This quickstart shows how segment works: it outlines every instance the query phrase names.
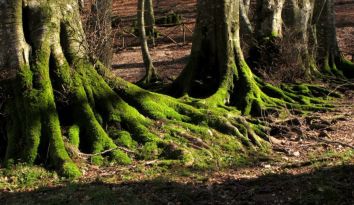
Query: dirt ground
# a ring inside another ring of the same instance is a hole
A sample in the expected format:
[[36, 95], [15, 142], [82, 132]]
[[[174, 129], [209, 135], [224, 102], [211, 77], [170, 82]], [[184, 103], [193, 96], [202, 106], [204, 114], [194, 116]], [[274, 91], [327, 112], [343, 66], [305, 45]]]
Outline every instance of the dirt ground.
[[[198, 170], [173, 166], [159, 165], [156, 161], [138, 162], [130, 166], [114, 166], [99, 167], [88, 165], [82, 178], [76, 181], [71, 182], [60, 179], [50, 180], [43, 176], [38, 183], [33, 179], [33, 186], [24, 188], [12, 187], [12, 177], [0, 176], [0, 204], [166, 204], [170, 205], [185, 204], [340, 204], [354, 204], [354, 94], [353, 87], [342, 84], [331, 86], [332, 91], [342, 91], [344, 98], [334, 102], [336, 107], [333, 111], [314, 113], [302, 116], [295, 116], [285, 112], [273, 117], [262, 118], [274, 127], [270, 133], [273, 152], [270, 156], [260, 158], [244, 166], [232, 167], [226, 169], [218, 168], [203, 170]], [[181, 35], [181, 29], [173, 33], [178, 40], [176, 44], [167, 39], [163, 39], [151, 52], [154, 63], [164, 80], [168, 82], [174, 79], [186, 65], [191, 47], [190, 36], [185, 44], [177, 36]], [[120, 42], [113, 60], [113, 69], [116, 74], [131, 82], [137, 82], [144, 74], [142, 60], [139, 47], [119, 48]], [[342, 0], [337, 2], [336, 8], [338, 19], [338, 37], [341, 50], [350, 58], [354, 51], [353, 41], [354, 37], [354, 1]], [[185, 0], [181, 3], [165, 0], [155, 1], [162, 13], [170, 10], [179, 11], [185, 14], [184, 19], [193, 22], [196, 0]], [[117, 0], [113, 12], [123, 17], [127, 23], [134, 17], [136, 0]], [[160, 28], [166, 33], [173, 31], [173, 28]]]

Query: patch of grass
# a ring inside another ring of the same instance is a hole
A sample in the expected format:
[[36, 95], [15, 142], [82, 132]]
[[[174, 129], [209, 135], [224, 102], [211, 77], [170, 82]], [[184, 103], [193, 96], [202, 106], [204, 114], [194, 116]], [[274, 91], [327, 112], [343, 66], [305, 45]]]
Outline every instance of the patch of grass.
[[42, 167], [36, 166], [32, 166], [21, 164], [13, 165], [6, 169], [0, 169], [0, 190], [23, 190], [34, 189], [47, 186], [50, 184], [55, 184], [59, 183], [59, 178], [57, 174], [53, 171], [49, 171]]
[[313, 153], [309, 154], [309, 158], [312, 163], [312, 166], [316, 168], [320, 168], [324, 166], [325, 165], [332, 165], [330, 166], [339, 165], [343, 165], [350, 164], [354, 163], [354, 151], [353, 149], [349, 149], [337, 151], [332, 149], [331, 150], [327, 150], [326, 152], [320, 154], [318, 153]]

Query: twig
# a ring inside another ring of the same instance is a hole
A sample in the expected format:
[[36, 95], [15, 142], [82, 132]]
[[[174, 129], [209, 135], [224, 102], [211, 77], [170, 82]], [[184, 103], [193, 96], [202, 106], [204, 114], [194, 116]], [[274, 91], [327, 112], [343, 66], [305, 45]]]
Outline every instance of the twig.
[[353, 85], [353, 83], [349, 82], [339, 85], [332, 90], [331, 91], [330, 93], [329, 91], [329, 95], [328, 93], [327, 98], [333, 93], [335, 93], [339, 88], [349, 85]]
[[135, 152], [126, 148], [118, 146], [119, 147], [117, 147], [110, 149], [97, 153], [91, 154], [79, 153], [79, 155], [86, 157], [91, 157], [105, 154], [119, 149], [131, 154], [136, 154]]
[[354, 146], [347, 144], [337, 141], [333, 141], [320, 138], [310, 137], [309, 139], [315, 140], [316, 141], [320, 141], [331, 144], [336, 144], [340, 145], [344, 147], [348, 147], [349, 148], [354, 149]]

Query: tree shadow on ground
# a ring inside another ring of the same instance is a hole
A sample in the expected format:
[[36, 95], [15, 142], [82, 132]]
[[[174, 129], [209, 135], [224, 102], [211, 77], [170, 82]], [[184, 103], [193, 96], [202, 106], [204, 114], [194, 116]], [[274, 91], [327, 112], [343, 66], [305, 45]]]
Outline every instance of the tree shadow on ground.
[[[185, 56], [177, 59], [165, 61], [158, 61], [154, 62], [154, 66], [158, 67], [163, 66], [170, 66], [176, 64], [186, 64], [186, 63], [188, 60], [189, 56]], [[116, 64], [112, 65], [112, 68], [115, 69], [126, 69], [139, 68], [143, 68], [144, 66], [144, 64], [142, 63], [127, 63], [125, 64]], [[179, 69], [181, 68], [176, 68]]]
[[0, 196], [0, 204], [354, 204], [354, 165], [345, 165], [328, 168], [321, 168], [309, 173], [295, 175], [285, 174], [269, 174], [256, 178], [221, 178], [219, 182], [206, 183], [198, 182], [175, 182], [160, 178], [148, 181], [128, 182], [117, 184], [99, 183], [82, 184], [70, 183], [63, 187], [49, 188], [41, 188], [32, 192], [18, 193], [2, 193]]

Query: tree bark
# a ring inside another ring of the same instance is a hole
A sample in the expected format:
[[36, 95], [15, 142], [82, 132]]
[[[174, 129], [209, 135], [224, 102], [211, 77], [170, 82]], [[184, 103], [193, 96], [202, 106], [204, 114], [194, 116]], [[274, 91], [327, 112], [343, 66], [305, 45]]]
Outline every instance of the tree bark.
[[257, 42], [252, 48], [250, 53], [252, 66], [259, 67], [283, 67], [290, 61], [287, 58], [297, 59], [292, 69], [301, 68], [305, 76], [309, 78], [323, 74], [327, 74], [339, 76], [353, 77], [353, 64], [343, 58], [340, 53], [337, 43], [336, 34], [334, 4], [333, 0], [316, 1], [312, 0], [302, 0], [298, 1], [294, 0], [282, 0], [278, 1], [272, 0], [257, 0], [257, 16], [255, 24], [257, 25], [255, 31], [257, 38]]
[[92, 6], [93, 6], [90, 23], [93, 26], [89, 30], [89, 32], [93, 32], [95, 36], [92, 43], [94, 48], [94, 54], [107, 68], [111, 68], [113, 55], [113, 47], [112, 24], [112, 0], [95, 0]]
[[153, 0], [145, 0], [145, 13], [144, 17], [146, 30], [146, 34], [150, 37], [152, 41], [152, 45], [155, 46], [155, 17], [154, 13]]
[[208, 103], [217, 105], [222, 104], [235, 105], [247, 115], [256, 109], [252, 101], [258, 101], [261, 97], [261, 93], [252, 73], [250, 69], [245, 62], [240, 45], [239, 27], [239, 1], [224, 0], [218, 1], [206, 0], [198, 2], [198, 13], [196, 26], [194, 34], [191, 54], [189, 62], [187, 66], [171, 87], [171, 91], [178, 96], [187, 94], [193, 97], [204, 98], [209, 98]]
[[322, 2], [315, 1], [314, 8], [314, 14], [313, 23], [316, 27], [317, 47], [317, 61], [323, 71], [327, 74], [341, 76], [343, 75], [350, 78], [354, 78], [354, 64], [344, 59], [339, 50], [336, 34], [335, 18], [334, 5], [334, 0], [327, 0]]
[[[146, 8], [145, 4], [146, 0], [138, 0], [138, 7], [137, 11], [138, 11], [137, 15], [140, 40], [142, 55], [144, 64], [146, 71], [144, 78], [139, 82], [143, 84], [148, 84], [157, 81], [159, 78], [157, 74], [157, 72], [153, 64], [150, 54], [147, 42], [146, 32], [145, 25], [145, 8]], [[149, 13], [151, 12], [150, 10]]]
[[281, 37], [282, 35], [282, 25], [283, 27], [282, 13], [284, 6], [285, 0], [257, 0], [257, 29], [256, 27], [258, 37], [260, 38], [269, 37]]
[[218, 1], [208, 0], [198, 2], [198, 10], [197, 21], [193, 39], [191, 55], [188, 63], [186, 67], [170, 88], [170, 92], [177, 96], [188, 96], [205, 99], [203, 102], [208, 105], [218, 107], [227, 105], [234, 106], [244, 114], [251, 114], [258, 115], [262, 113], [266, 110], [271, 111], [280, 107], [289, 106], [301, 109], [313, 108], [310, 102], [317, 103], [321, 103], [300, 94], [284, 91], [278, 88], [265, 83], [253, 74], [251, 70], [245, 61], [240, 44], [239, 5], [240, 1], [222, 0]]

